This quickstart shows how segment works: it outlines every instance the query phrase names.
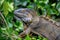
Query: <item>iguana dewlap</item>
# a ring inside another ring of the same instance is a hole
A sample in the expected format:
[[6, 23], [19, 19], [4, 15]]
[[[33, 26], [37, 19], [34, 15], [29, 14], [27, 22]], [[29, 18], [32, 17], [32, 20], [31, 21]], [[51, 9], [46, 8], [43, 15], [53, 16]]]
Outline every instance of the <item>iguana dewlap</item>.
[[42, 16], [37, 16], [36, 12], [33, 10], [25, 8], [20, 8], [22, 9], [18, 9], [14, 11], [15, 18], [18, 20], [20, 19], [21, 20], [28, 25], [28, 27], [23, 33], [27, 34], [31, 32], [31, 31], [39, 35], [42, 35], [46, 37], [50, 40], [60, 40], [60, 24], [57, 23], [57, 22], [49, 20], [49, 19]]

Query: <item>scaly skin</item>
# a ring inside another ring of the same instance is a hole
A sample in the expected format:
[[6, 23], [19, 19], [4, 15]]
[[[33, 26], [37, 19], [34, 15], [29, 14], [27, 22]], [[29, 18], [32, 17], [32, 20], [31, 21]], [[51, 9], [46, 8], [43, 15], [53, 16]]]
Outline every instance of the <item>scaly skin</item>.
[[59, 24], [56, 22], [46, 17], [42, 16], [37, 16], [36, 12], [33, 10], [25, 8], [20, 8], [22, 9], [18, 9], [14, 11], [15, 18], [19, 20], [19, 19], [23, 21], [25, 24], [26, 26], [27, 24], [27, 26], [26, 30], [21, 33], [20, 36], [24, 34], [25, 35], [30, 33], [31, 32], [36, 33], [34, 34], [45, 36], [47, 38], [49, 39], [47, 40], [60, 40], [60, 24]]

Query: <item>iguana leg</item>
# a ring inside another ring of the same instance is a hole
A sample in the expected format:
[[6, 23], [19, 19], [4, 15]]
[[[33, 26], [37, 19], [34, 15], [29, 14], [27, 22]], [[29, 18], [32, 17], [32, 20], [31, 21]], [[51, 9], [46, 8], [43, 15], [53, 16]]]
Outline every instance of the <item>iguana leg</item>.
[[26, 29], [26, 30], [19, 34], [19, 37], [24, 37], [25, 35], [30, 34], [31, 30], [30, 26], [29, 28]]
[[42, 34], [40, 34], [29, 27], [29, 28], [26, 29], [26, 30], [19, 34], [19, 37], [23, 37], [27, 35], [28, 33], [29, 35], [31, 31], [33, 33], [39, 35], [42, 37]]

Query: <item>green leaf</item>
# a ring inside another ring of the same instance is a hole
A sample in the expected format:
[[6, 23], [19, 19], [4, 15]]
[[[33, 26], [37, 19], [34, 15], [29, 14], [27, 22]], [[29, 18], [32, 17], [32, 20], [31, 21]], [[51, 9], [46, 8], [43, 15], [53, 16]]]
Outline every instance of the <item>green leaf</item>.
[[41, 3], [48, 4], [49, 0], [43, 0], [39, 1], [39, 3]]
[[39, 40], [42, 40], [42, 37], [40, 36], [38, 36]]
[[42, 9], [42, 11], [43, 15], [47, 15], [47, 10], [46, 9]]
[[36, 40], [36, 38], [34, 37], [30, 38], [33, 40]]
[[0, 8], [2, 4], [3, 4], [4, 0], [0, 0]]
[[31, 40], [31, 39], [27, 33], [27, 35], [25, 39], [26, 40]]
[[56, 7], [60, 14], [60, 2], [58, 3], [57, 3]]
[[55, 7], [56, 5], [56, 3], [53, 3], [51, 6]]
[[3, 7], [3, 12], [5, 17], [8, 15], [9, 3], [5, 1], [4, 0]]
[[18, 38], [17, 40], [22, 40], [22, 38]]
[[16, 27], [16, 29], [15, 30], [19, 32], [20, 31], [24, 29], [23, 26], [23, 22], [21, 21], [16, 20], [16, 23], [14, 23], [14, 27]]
[[9, 22], [8, 25], [11, 29], [13, 26], [13, 24]]
[[35, 8], [33, 4], [29, 5], [28, 4], [27, 8]]
[[3, 11], [5, 18], [7, 16], [9, 12], [12, 12], [14, 8], [13, 7], [13, 3], [9, 3], [8, 1], [4, 1], [3, 6]]
[[43, 40], [49, 40], [47, 38], [43, 38]]
[[13, 3], [9, 3], [9, 9], [8, 9], [10, 12], [14, 10]]

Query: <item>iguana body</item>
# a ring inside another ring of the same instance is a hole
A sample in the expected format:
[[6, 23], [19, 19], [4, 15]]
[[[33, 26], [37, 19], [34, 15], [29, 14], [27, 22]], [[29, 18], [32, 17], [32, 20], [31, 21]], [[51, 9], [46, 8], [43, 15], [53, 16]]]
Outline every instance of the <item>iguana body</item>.
[[[27, 9], [25, 8], [25, 9], [23, 8], [22, 9], [15, 10], [14, 14], [15, 14], [15, 17], [16, 19], [18, 18], [18, 19], [21, 19], [23, 22], [26, 23], [28, 27], [27, 28], [23, 33], [20, 34], [21, 35], [25, 33], [26, 34], [30, 33], [31, 32], [35, 33], [35, 34], [41, 35], [47, 37], [49, 40], [60, 40], [60, 24], [57, 23], [58, 23], [46, 17], [43, 17], [43, 16], [37, 16], [36, 12], [30, 9]], [[17, 17], [17, 18], [16, 17]]]

